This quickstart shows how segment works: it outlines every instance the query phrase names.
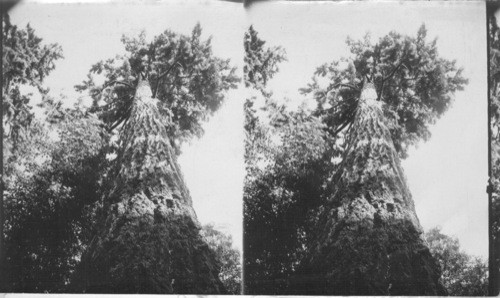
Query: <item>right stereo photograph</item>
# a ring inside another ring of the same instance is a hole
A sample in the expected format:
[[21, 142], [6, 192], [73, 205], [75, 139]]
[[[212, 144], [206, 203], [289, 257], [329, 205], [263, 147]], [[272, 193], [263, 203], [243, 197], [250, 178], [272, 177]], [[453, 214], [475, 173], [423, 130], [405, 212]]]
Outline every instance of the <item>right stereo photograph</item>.
[[250, 295], [390, 295], [485, 296], [498, 294], [498, 255], [500, 200], [500, 84], [500, 29], [497, 21], [500, 17], [493, 4], [482, 2], [306, 2], [287, 2], [258, 2], [246, 5], [248, 26], [244, 36], [244, 82], [248, 92], [245, 101], [245, 159], [243, 243], [243, 293]]

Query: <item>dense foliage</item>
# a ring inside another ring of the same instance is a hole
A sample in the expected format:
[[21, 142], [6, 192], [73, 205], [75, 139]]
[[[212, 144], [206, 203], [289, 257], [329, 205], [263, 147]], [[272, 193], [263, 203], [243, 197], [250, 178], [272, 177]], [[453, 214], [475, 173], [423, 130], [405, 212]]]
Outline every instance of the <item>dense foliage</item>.
[[424, 233], [424, 239], [427, 241], [430, 251], [440, 264], [442, 272], [441, 279], [450, 296], [488, 296], [488, 267], [486, 262], [480, 258], [469, 255], [460, 250], [460, 245], [458, 239], [442, 234], [439, 228], [434, 228]]
[[500, 31], [497, 20], [493, 14], [496, 10], [491, 9], [488, 21], [489, 25], [489, 83], [490, 88], [489, 93], [490, 114], [491, 144], [491, 155], [490, 190], [491, 195], [490, 224], [491, 233], [490, 254], [491, 278], [490, 282], [492, 294], [496, 295], [499, 291], [500, 279]]
[[267, 48], [252, 26], [245, 35], [245, 85], [259, 92], [247, 100], [245, 106], [246, 117], [245, 121], [246, 143], [245, 157], [247, 169], [244, 188], [244, 231], [245, 235], [244, 252], [245, 294], [281, 294], [287, 286], [290, 277], [308, 254], [309, 239], [314, 238], [316, 224], [324, 202], [335, 187], [333, 179], [342, 161], [346, 134], [352, 123], [364, 79], [374, 82], [379, 100], [384, 102], [384, 113], [389, 121], [391, 134], [400, 157], [406, 157], [409, 146], [430, 137], [429, 127], [451, 106], [453, 92], [462, 89], [467, 82], [454, 62], [439, 57], [435, 40], [431, 42], [426, 41], [426, 28], [422, 26], [415, 37], [404, 36], [392, 31], [373, 45], [368, 34], [362, 41], [346, 40], [352, 56], [320, 66], [315, 72], [311, 82], [300, 91], [318, 104], [312, 111], [302, 106], [292, 112], [284, 102], [274, 98], [271, 91], [266, 89], [266, 84], [278, 70], [278, 64], [285, 60], [282, 47]]
[[245, 130], [246, 134], [245, 153], [246, 174], [244, 189], [244, 269], [246, 294], [279, 293], [289, 275], [297, 265], [302, 255], [307, 217], [307, 210], [317, 205], [323, 183], [321, 177], [322, 155], [326, 147], [324, 139], [323, 125], [319, 119], [311, 115], [304, 109], [289, 112], [284, 105], [272, 100], [272, 93], [267, 90], [267, 83], [277, 71], [279, 63], [286, 60], [284, 51], [279, 47], [268, 48], [251, 26], [246, 33], [244, 41], [245, 53], [245, 85], [251, 90], [257, 91], [245, 101]]
[[221, 272], [219, 276], [228, 294], [237, 295], [241, 294], [241, 277], [242, 272], [241, 268], [240, 251], [233, 247], [233, 241], [231, 236], [219, 231], [211, 224], [203, 225], [202, 234], [210, 247], [215, 253], [219, 262], [222, 266]]
[[[318, 107], [315, 113], [323, 117], [329, 128], [329, 133], [335, 134], [344, 129], [351, 123], [356, 107], [361, 85], [365, 77], [374, 82], [379, 99], [384, 102], [388, 119], [392, 120], [391, 134], [396, 147], [401, 157], [406, 157], [409, 146], [414, 145], [421, 140], [426, 140], [430, 137], [429, 126], [434, 123], [451, 105], [454, 92], [463, 88], [467, 81], [461, 74], [463, 70], [456, 67], [456, 62], [439, 57], [435, 39], [431, 42], [427, 42], [427, 29], [422, 25], [418, 31], [416, 37], [405, 36], [395, 32], [391, 32], [373, 44], [368, 33], [363, 40], [357, 41], [348, 38], [346, 43], [350, 50], [351, 57], [328, 63], [321, 66], [317, 69], [310, 84], [305, 88], [301, 89], [303, 93], [311, 96], [318, 102]], [[320, 84], [326, 80], [326, 85]], [[348, 64], [346, 68], [341, 65]]]
[[244, 63], [245, 61], [244, 70], [244, 74], [245, 86], [257, 89], [257, 90], [264, 91], [268, 82], [279, 70], [278, 66], [280, 62], [286, 61], [286, 53], [281, 47], [265, 48], [265, 41], [259, 38], [256, 30], [251, 25], [244, 36], [244, 48], [245, 52]]
[[[37, 172], [42, 169], [40, 165], [46, 156], [51, 157], [52, 151], [46, 139], [46, 130], [41, 123], [33, 123], [34, 115], [29, 104], [32, 94], [28, 91], [34, 91], [44, 96], [47, 92], [43, 85], [44, 78], [54, 69], [56, 60], [62, 58], [62, 51], [59, 45], [55, 44], [46, 45], [40, 37], [35, 34], [35, 30], [28, 24], [24, 29], [11, 24], [9, 15], [2, 13], [2, 98], [3, 112], [2, 116], [3, 138], [3, 197], [0, 203], [0, 261], [2, 265], [0, 270], [2, 282], [0, 288], [7, 288], [6, 282], [10, 278], [15, 281], [24, 282], [14, 271], [9, 277], [6, 272], [13, 264], [28, 256], [29, 247], [36, 246], [37, 241], [24, 240], [27, 231], [17, 219], [26, 213], [29, 203], [12, 201], [12, 195], [16, 193], [35, 198], [37, 189], [47, 193], [40, 185], [30, 184], [32, 190], [28, 191], [29, 180], [34, 183], [29, 171]], [[15, 248], [9, 237], [19, 237], [25, 242], [21, 249]], [[12, 209], [14, 205], [18, 208], [14, 213]], [[14, 252], [17, 256], [12, 256], [8, 252]], [[38, 210], [38, 207], [32, 206], [32, 210]], [[51, 248], [43, 247], [48, 251], [52, 252]], [[45, 179], [41, 177], [36, 182]], [[38, 155], [39, 159], [33, 159]]]
[[[78, 91], [88, 90], [94, 101], [91, 111], [97, 113], [102, 120], [111, 129], [121, 124], [129, 117], [132, 100], [139, 77], [141, 73], [146, 75], [153, 92], [153, 97], [158, 98], [162, 104], [161, 109], [165, 116], [171, 118], [171, 124], [168, 128], [174, 147], [179, 150], [181, 143], [194, 136], [199, 136], [203, 133], [202, 124], [210, 115], [220, 107], [224, 97], [224, 92], [231, 88], [235, 88], [239, 79], [235, 75], [236, 68], [230, 66], [229, 60], [223, 60], [213, 55], [210, 39], [201, 40], [202, 29], [198, 23], [193, 30], [190, 36], [180, 34], [167, 30], [155, 37], [152, 42], [147, 43], [144, 32], [136, 38], [121, 37], [127, 54], [99, 62], [92, 66], [87, 80], [77, 87]], [[104, 80], [101, 84], [95, 82]]]
[[7, 272], [4, 288], [8, 291], [43, 292], [60, 292], [64, 290], [84, 248], [94, 231], [94, 223], [108, 163], [105, 157], [105, 147], [108, 135], [95, 115], [87, 115], [80, 109], [62, 109], [60, 103], [47, 99], [44, 103], [46, 114], [46, 122], [36, 119], [29, 125], [16, 153], [11, 157], [14, 161], [7, 163], [5, 169], [6, 173], [4, 197], [6, 208], [6, 225], [5, 229], [6, 241], [6, 257], [5, 268]]
[[[323, 125], [318, 119], [302, 110], [294, 112], [278, 111], [268, 108], [268, 112], [273, 112], [270, 127], [263, 125], [259, 128], [265, 129], [265, 134], [275, 137], [259, 145], [265, 151], [246, 162], [251, 172], [247, 173], [244, 188], [245, 277], [248, 293], [279, 293], [280, 288], [302, 259], [307, 236], [310, 232], [311, 215], [319, 204], [325, 186], [324, 177], [329, 169], [324, 157], [326, 143], [323, 138]], [[252, 287], [252, 281], [260, 282], [259, 286]], [[279, 125], [276, 129], [273, 125]]]
[[57, 44], [52, 44], [46, 45], [42, 43], [42, 39], [35, 34], [35, 30], [28, 24], [25, 29], [20, 29], [16, 26], [11, 24], [9, 15], [2, 13], [2, 23], [3, 27], [2, 38], [3, 45], [2, 56], [2, 65], [3, 69], [2, 84], [3, 118], [4, 138], [9, 138], [12, 147], [16, 147], [18, 138], [19, 140], [22, 131], [30, 122], [33, 118], [33, 114], [30, 110], [29, 103], [30, 98], [26, 91], [25, 86], [31, 86], [37, 88], [41, 93], [46, 93], [46, 89], [42, 85], [44, 79], [55, 67], [55, 60], [62, 58], [62, 52], [61, 47]]

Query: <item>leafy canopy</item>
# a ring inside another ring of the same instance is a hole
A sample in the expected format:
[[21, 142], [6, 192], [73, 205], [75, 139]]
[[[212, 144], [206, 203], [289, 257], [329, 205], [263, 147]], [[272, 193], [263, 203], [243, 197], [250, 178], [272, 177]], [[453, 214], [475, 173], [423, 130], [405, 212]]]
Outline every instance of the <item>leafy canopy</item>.
[[245, 119], [246, 145], [245, 152], [246, 174], [244, 186], [244, 238], [245, 290], [246, 294], [258, 294], [281, 293], [286, 280], [303, 256], [306, 231], [308, 227], [308, 211], [318, 204], [323, 184], [323, 174], [329, 168], [325, 166], [323, 156], [326, 147], [324, 125], [319, 118], [312, 115], [304, 108], [293, 111], [288, 110], [285, 105], [273, 99], [271, 91], [267, 90], [267, 84], [277, 71], [279, 63], [286, 60], [285, 53], [281, 47], [265, 47], [265, 41], [261, 40], [254, 28], [250, 27], [246, 33], [244, 41], [245, 53], [245, 85], [257, 92], [245, 101]]
[[[179, 149], [181, 143], [189, 139], [193, 136], [199, 136], [203, 133], [202, 122], [221, 106], [224, 96], [224, 92], [231, 88], [235, 88], [238, 81], [235, 68], [230, 66], [229, 60], [223, 60], [213, 55], [210, 38], [206, 40], [201, 39], [202, 28], [198, 23], [194, 28], [191, 35], [183, 35], [167, 30], [155, 37], [148, 43], [144, 32], [135, 38], [121, 37], [127, 54], [99, 62], [92, 66], [87, 80], [75, 88], [80, 91], [87, 90], [93, 99], [92, 112], [96, 112], [111, 130], [124, 122], [130, 115], [131, 105], [135, 90], [140, 74], [145, 75], [152, 89], [153, 96], [160, 100], [162, 113], [171, 120], [171, 125], [168, 129], [176, 148]], [[102, 84], [96, 82], [98, 77], [105, 80]]]
[[6, 254], [5, 267], [8, 274], [1, 288], [8, 292], [60, 292], [67, 291], [67, 284], [83, 250], [95, 232], [94, 224], [109, 164], [105, 157], [105, 150], [109, 136], [95, 115], [88, 115], [81, 109], [64, 109], [61, 102], [46, 98], [42, 103], [46, 114], [46, 120], [35, 119], [27, 128], [26, 137], [20, 141], [19, 148], [5, 168], [6, 175], [4, 196], [6, 212], [5, 233], [5, 250]]
[[245, 86], [254, 88], [258, 90], [263, 90], [266, 86], [268, 81], [279, 71], [278, 64], [286, 60], [286, 54], [283, 48], [280, 47], [266, 48], [264, 46], [266, 42], [258, 37], [257, 31], [251, 25], [246, 33], [245, 31], [244, 40], [244, 48], [245, 52], [244, 63], [245, 61], [244, 70], [244, 74]]
[[57, 44], [52, 44], [46, 45], [42, 43], [42, 39], [35, 34], [35, 30], [28, 24], [25, 29], [20, 29], [16, 26], [11, 24], [9, 15], [3, 12], [2, 17], [2, 23], [3, 27], [2, 36], [3, 49], [2, 54], [2, 64], [3, 68], [2, 87], [3, 115], [4, 137], [10, 138], [15, 148], [18, 137], [22, 137], [22, 132], [33, 119], [33, 114], [29, 105], [30, 95], [23, 91], [22, 86], [31, 86], [36, 88], [44, 95], [47, 91], [42, 84], [44, 79], [55, 67], [55, 61], [62, 58], [62, 48]]
[[424, 238], [428, 244], [430, 250], [433, 255], [438, 261], [441, 267], [442, 272], [441, 279], [450, 296], [484, 296], [488, 295], [488, 268], [486, 262], [480, 258], [471, 256], [461, 251], [458, 239], [442, 234], [439, 228], [434, 228], [424, 233]]
[[[437, 39], [427, 42], [427, 29], [422, 24], [415, 37], [405, 36], [393, 31], [373, 44], [368, 33], [363, 40], [355, 41], [349, 37], [346, 42], [352, 55], [349, 59], [345, 58], [318, 67], [312, 79], [306, 88], [301, 89], [303, 94], [311, 95], [316, 101], [318, 105], [316, 113], [324, 118], [330, 133], [335, 135], [346, 128], [352, 121], [364, 77], [374, 82], [379, 99], [384, 102], [387, 117], [392, 122], [391, 133], [395, 146], [401, 157], [406, 157], [409, 145], [414, 145], [421, 139], [427, 140], [430, 136], [429, 128], [451, 105], [454, 91], [461, 90], [468, 81], [462, 75], [462, 69], [456, 66], [456, 61], [449, 61], [439, 56], [436, 44]], [[320, 81], [327, 81], [326, 86], [321, 85]], [[348, 63], [347, 67], [341, 66]]]
[[212, 223], [203, 226], [201, 232], [209, 247], [215, 252], [218, 261], [222, 266], [219, 276], [228, 294], [237, 295], [241, 294], [241, 276], [242, 272], [241, 267], [240, 252], [232, 246], [234, 244], [231, 236], [217, 230]]

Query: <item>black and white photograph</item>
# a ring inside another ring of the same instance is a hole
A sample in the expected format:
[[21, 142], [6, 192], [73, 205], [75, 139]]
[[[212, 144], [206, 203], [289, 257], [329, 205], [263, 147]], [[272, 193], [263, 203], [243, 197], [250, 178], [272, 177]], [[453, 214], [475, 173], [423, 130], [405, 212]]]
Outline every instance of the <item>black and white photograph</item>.
[[500, 5], [492, 1], [179, 1], [28, 0], [2, 3], [2, 198], [0, 206], [0, 293], [133, 294], [392, 296], [497, 296], [499, 291], [500, 232]]
[[249, 12], [253, 26], [247, 33], [245, 41], [246, 83], [256, 92], [246, 103], [246, 153], [247, 173], [244, 192], [244, 268], [245, 294], [342, 295], [486, 295], [488, 270], [488, 196], [486, 192], [487, 170], [487, 77], [485, 4], [480, 2], [436, 2], [333, 3], [285, 5], [281, 3], [255, 5]]
[[5, 243], [4, 292], [94, 293], [118, 293], [239, 294], [241, 290], [242, 220], [242, 198], [244, 163], [242, 64], [243, 60], [242, 41], [244, 28], [238, 25], [244, 12], [240, 4], [217, 2], [207, 5], [200, 2], [146, 3], [141, 2], [45, 3], [25, 1], [17, 5], [3, 18], [4, 104]]

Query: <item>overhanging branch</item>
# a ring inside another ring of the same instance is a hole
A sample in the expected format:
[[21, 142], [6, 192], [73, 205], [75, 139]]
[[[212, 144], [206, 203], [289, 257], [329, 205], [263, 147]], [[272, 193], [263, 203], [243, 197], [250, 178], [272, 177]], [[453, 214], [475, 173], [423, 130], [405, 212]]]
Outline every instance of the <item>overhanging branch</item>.
[[179, 61], [181, 58], [181, 56], [179, 56], [172, 64], [167, 70], [158, 76], [155, 88], [153, 92], [153, 98], [156, 98], [157, 93], [159, 85], [160, 80], [164, 77], [169, 74], [172, 69], [173, 71], [173, 69], [175, 65], [180, 65], [178, 66], [183, 67], [179, 62]]
[[345, 87], [353, 89], [357, 91], [360, 91], [358, 90], [360, 89], [355, 86], [350, 84], [344, 83], [337, 83], [339, 84], [335, 84], [333, 87], [333, 88], [340, 87]]
[[125, 82], [121, 81], [115, 81], [117, 80], [113, 81], [112, 81], [108, 83], [103, 86], [102, 90], [112, 85], [117, 84], [121, 84], [127, 86], [131, 88], [134, 88], [131, 85]]
[[399, 68], [404, 65], [404, 60], [406, 57], [406, 52], [401, 58], [399, 62], [395, 68], [391, 71], [389, 75], [383, 78], [381, 84], [380, 91], [377, 98], [378, 102], [381, 98], [383, 93], [384, 87], [385, 82], [394, 76], [394, 75]]

